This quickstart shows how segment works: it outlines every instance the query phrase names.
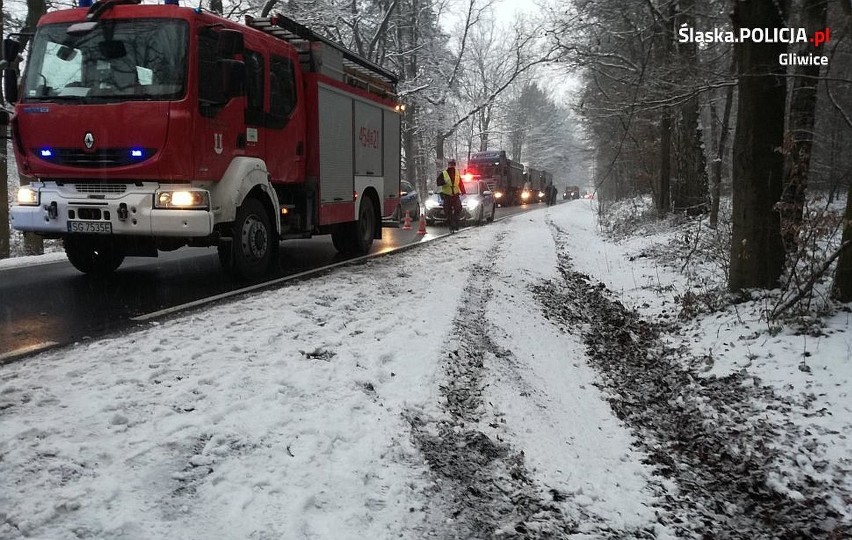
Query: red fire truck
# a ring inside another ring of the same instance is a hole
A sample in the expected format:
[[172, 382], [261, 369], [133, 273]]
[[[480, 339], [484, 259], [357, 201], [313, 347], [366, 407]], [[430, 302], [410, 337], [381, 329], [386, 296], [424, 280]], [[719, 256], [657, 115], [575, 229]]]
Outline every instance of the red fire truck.
[[38, 23], [21, 81], [13, 67], [21, 52], [17, 40], [4, 42], [6, 98], [16, 106], [11, 120], [14, 147], [20, 173], [34, 180], [19, 191], [17, 204], [10, 210], [13, 227], [62, 240], [70, 262], [83, 273], [109, 273], [118, 268], [126, 256], [151, 256], [183, 246], [217, 246], [222, 266], [240, 277], [253, 279], [262, 275], [277, 257], [279, 240], [329, 233], [337, 250], [349, 254], [366, 253], [399, 202], [400, 160], [400, 109], [395, 98], [397, 76], [285, 17], [247, 18], [245, 26], [198, 9], [172, 5], [141, 5], [138, 0], [103, 0], [93, 5], [47, 13]]

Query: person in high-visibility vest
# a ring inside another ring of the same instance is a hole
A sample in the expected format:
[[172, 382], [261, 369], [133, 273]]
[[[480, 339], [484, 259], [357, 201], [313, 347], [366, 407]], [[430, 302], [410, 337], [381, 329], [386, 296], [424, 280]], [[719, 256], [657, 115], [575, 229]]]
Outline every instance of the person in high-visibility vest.
[[446, 170], [439, 172], [436, 182], [442, 196], [444, 209], [450, 229], [453, 231], [458, 229], [458, 222], [462, 213], [462, 208], [460, 194], [465, 194], [465, 189], [459, 173], [456, 168], [456, 160], [450, 159]]

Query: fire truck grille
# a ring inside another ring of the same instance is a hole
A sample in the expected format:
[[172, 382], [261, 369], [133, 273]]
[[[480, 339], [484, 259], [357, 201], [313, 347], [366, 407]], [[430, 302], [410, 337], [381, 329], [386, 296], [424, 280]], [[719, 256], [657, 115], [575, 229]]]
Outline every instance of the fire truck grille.
[[93, 183], [77, 183], [75, 186], [76, 191], [80, 193], [95, 194], [120, 194], [125, 192], [127, 188], [126, 184], [115, 184]]
[[155, 149], [131, 148], [106, 148], [93, 151], [85, 151], [74, 148], [52, 148], [50, 149], [35, 149], [34, 154], [44, 161], [58, 165], [91, 168], [105, 168], [125, 166], [139, 163], [153, 156]]

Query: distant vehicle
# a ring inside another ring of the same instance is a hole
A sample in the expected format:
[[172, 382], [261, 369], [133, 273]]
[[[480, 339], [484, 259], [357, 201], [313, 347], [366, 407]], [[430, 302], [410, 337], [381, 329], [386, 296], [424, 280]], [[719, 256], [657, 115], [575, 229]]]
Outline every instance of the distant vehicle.
[[472, 174], [474, 180], [484, 180], [500, 206], [506, 206], [520, 204], [521, 189], [525, 180], [524, 175], [524, 165], [507, 158], [506, 150], [487, 150], [473, 153], [470, 157], [467, 164], [467, 173]]
[[[490, 222], [494, 220], [497, 204], [493, 193], [485, 181], [470, 179], [470, 175], [464, 175], [467, 177], [463, 181], [466, 193], [461, 196], [462, 210], [461, 221], [466, 224], [474, 223], [478, 225], [486, 221]], [[443, 207], [443, 200], [440, 194], [434, 192], [425, 202], [425, 213], [427, 225], [446, 222], [446, 214]]]
[[400, 201], [393, 218], [398, 221], [402, 221], [405, 217], [407, 210], [411, 219], [415, 220], [419, 219], [421, 208], [421, 203], [418, 191], [408, 182], [403, 180], [400, 183]]
[[563, 200], [572, 200], [580, 198], [580, 188], [577, 186], [567, 186], [563, 194]]
[[538, 200], [534, 190], [530, 187], [530, 182], [525, 182], [524, 188], [521, 191], [519, 204], [528, 204], [539, 201]]
[[548, 186], [552, 184], [552, 173], [534, 168], [526, 165], [524, 176], [525, 180], [524, 189], [521, 193], [521, 203], [524, 204], [539, 202], [544, 202], [546, 198]]

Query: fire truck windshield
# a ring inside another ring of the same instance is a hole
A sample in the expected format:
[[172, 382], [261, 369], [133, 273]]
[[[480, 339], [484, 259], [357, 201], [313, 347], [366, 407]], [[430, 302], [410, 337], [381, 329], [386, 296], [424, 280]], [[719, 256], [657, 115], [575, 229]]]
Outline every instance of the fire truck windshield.
[[184, 21], [164, 19], [102, 19], [94, 29], [82, 35], [68, 35], [69, 24], [51, 24], [39, 28], [33, 40], [23, 83], [22, 102], [71, 100], [94, 101], [138, 100], [172, 100], [181, 98], [185, 93], [187, 69], [187, 25]]
[[476, 173], [483, 178], [492, 178], [499, 175], [499, 166], [489, 163], [475, 163]]

